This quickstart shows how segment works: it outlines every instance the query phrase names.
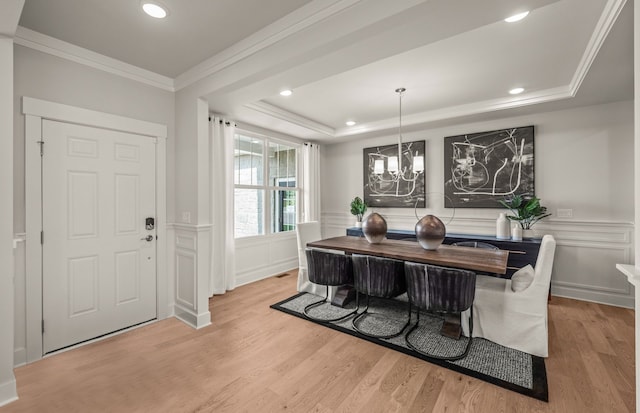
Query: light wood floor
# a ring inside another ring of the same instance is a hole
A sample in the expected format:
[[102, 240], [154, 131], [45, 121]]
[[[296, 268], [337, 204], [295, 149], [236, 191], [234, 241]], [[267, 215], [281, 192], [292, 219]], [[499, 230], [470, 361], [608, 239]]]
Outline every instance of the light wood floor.
[[2, 408], [0, 412], [268, 412], [276, 411], [310, 412], [632, 412], [635, 406], [634, 383], [634, 311], [555, 297], [549, 303], [550, 356], [546, 361], [549, 386], [549, 404], [539, 401], [271, 309], [269, 305], [295, 293], [296, 278], [293, 274], [280, 278], [273, 278], [242, 287], [210, 301], [213, 326], [196, 331], [171, 318], [124, 334], [53, 356], [15, 370], [20, 400]]

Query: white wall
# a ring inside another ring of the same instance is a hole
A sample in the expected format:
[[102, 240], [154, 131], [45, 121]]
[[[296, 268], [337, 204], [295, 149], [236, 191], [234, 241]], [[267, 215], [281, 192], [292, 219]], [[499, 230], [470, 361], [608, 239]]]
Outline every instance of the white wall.
[[175, 218], [174, 196], [175, 190], [174, 180], [175, 172], [174, 154], [175, 150], [174, 93], [163, 90], [114, 75], [25, 47], [16, 45], [14, 56], [15, 60], [14, 95], [14, 157], [16, 161], [14, 168], [16, 188], [14, 189], [15, 229], [18, 233], [24, 231], [24, 118], [21, 112], [21, 96], [27, 96], [89, 109], [167, 125], [168, 129], [167, 148], [167, 222], [174, 222]]
[[0, 180], [0, 194], [10, 194], [6, 196], [0, 196], [0, 325], [0, 381], [0, 406], [17, 398], [15, 378], [13, 372], [14, 322], [14, 277], [13, 254], [13, 222], [12, 218], [13, 206], [12, 196], [13, 188], [13, 142], [12, 138], [13, 128], [12, 110], [13, 100], [13, 39], [0, 37], [0, 126]]
[[[634, 306], [631, 288], [615, 269], [615, 263], [628, 263], [633, 261], [634, 200], [633, 195], [633, 102], [627, 101], [574, 109], [458, 125], [403, 134], [404, 141], [426, 140], [427, 191], [442, 192], [444, 176], [443, 151], [443, 137], [504, 128], [531, 125], [535, 125], [535, 182], [536, 194], [555, 216], [557, 208], [573, 209], [573, 219], [550, 218], [535, 226], [541, 232], [554, 234], [559, 241], [551, 290], [554, 294], [630, 307]], [[353, 218], [348, 211], [349, 202], [355, 196], [363, 196], [363, 148], [396, 143], [396, 135], [326, 146], [323, 152], [322, 167], [322, 207], [325, 236], [342, 235], [345, 228], [352, 225]], [[499, 209], [465, 209], [457, 208], [455, 220], [447, 227], [449, 232], [495, 234], [495, 222]], [[380, 208], [376, 211], [387, 217], [390, 228], [412, 229], [416, 221], [413, 210]], [[419, 217], [427, 212], [448, 218], [452, 211], [442, 208], [442, 195], [434, 194], [427, 210], [418, 210]]]
[[[14, 161], [13, 170], [14, 179], [13, 224], [15, 233], [22, 233], [25, 229], [25, 195], [24, 160], [25, 146], [24, 117], [21, 112], [21, 97], [26, 96], [104, 112], [167, 125], [168, 129], [166, 164], [167, 164], [167, 222], [175, 222], [175, 176], [174, 93], [152, 87], [28, 48], [16, 45], [13, 55], [14, 59], [13, 123], [15, 127], [13, 135], [13, 157]], [[25, 359], [26, 334], [25, 325], [25, 276], [23, 263], [18, 262], [16, 275], [15, 326], [15, 362], [20, 365]], [[16, 259], [25, 259], [22, 245], [17, 252]]]

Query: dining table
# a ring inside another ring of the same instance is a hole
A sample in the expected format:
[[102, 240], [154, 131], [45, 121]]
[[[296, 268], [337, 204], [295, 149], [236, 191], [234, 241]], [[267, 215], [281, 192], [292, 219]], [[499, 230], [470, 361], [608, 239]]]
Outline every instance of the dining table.
[[[417, 242], [413, 240], [404, 240], [384, 239], [379, 243], [370, 243], [366, 238], [354, 236], [339, 236], [306, 243], [306, 247], [340, 251], [349, 254], [360, 254], [435, 265], [469, 270], [488, 275], [500, 276], [506, 274], [509, 251], [447, 245], [440, 245], [436, 250], [426, 250]], [[461, 329], [460, 315], [450, 314], [445, 316], [444, 322], [440, 331], [442, 335], [453, 338], [460, 339]], [[346, 304], [353, 291], [352, 287], [346, 287], [338, 289], [332, 304], [342, 306]]]
[[446, 245], [441, 245], [435, 250], [424, 250], [419, 243], [411, 240], [399, 240], [385, 239], [378, 243], [369, 243], [366, 238], [353, 236], [339, 236], [306, 243], [308, 247], [342, 251], [349, 254], [361, 254], [436, 265], [455, 268], [466, 269], [478, 272], [501, 275], [506, 274], [509, 251]]

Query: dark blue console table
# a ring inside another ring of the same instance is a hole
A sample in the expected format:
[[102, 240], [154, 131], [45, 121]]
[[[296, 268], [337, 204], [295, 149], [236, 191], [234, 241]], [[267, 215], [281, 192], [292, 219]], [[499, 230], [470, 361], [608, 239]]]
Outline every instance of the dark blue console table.
[[[514, 272], [528, 264], [535, 266], [540, 247], [541, 239], [524, 239], [523, 241], [501, 240], [493, 236], [464, 234], [447, 234], [443, 244], [451, 244], [466, 241], [479, 241], [488, 243], [494, 245], [502, 250], [509, 250], [509, 256], [507, 264], [507, 273], [502, 277], [510, 279]], [[406, 230], [388, 230], [386, 237], [389, 239], [417, 241], [414, 231]], [[352, 227], [346, 229], [346, 235], [363, 237], [362, 228]]]

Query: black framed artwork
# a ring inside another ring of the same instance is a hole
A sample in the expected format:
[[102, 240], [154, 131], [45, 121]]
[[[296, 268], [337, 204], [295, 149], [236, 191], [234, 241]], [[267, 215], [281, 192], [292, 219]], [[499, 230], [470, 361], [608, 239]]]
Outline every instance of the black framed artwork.
[[402, 142], [401, 157], [398, 157], [398, 144], [373, 147], [363, 149], [364, 183], [364, 202], [370, 207], [424, 208], [425, 204], [425, 141]]
[[445, 207], [466, 208], [501, 208], [497, 201], [509, 198], [515, 195], [534, 196], [534, 126], [526, 126], [499, 130], [444, 137], [444, 181]]

